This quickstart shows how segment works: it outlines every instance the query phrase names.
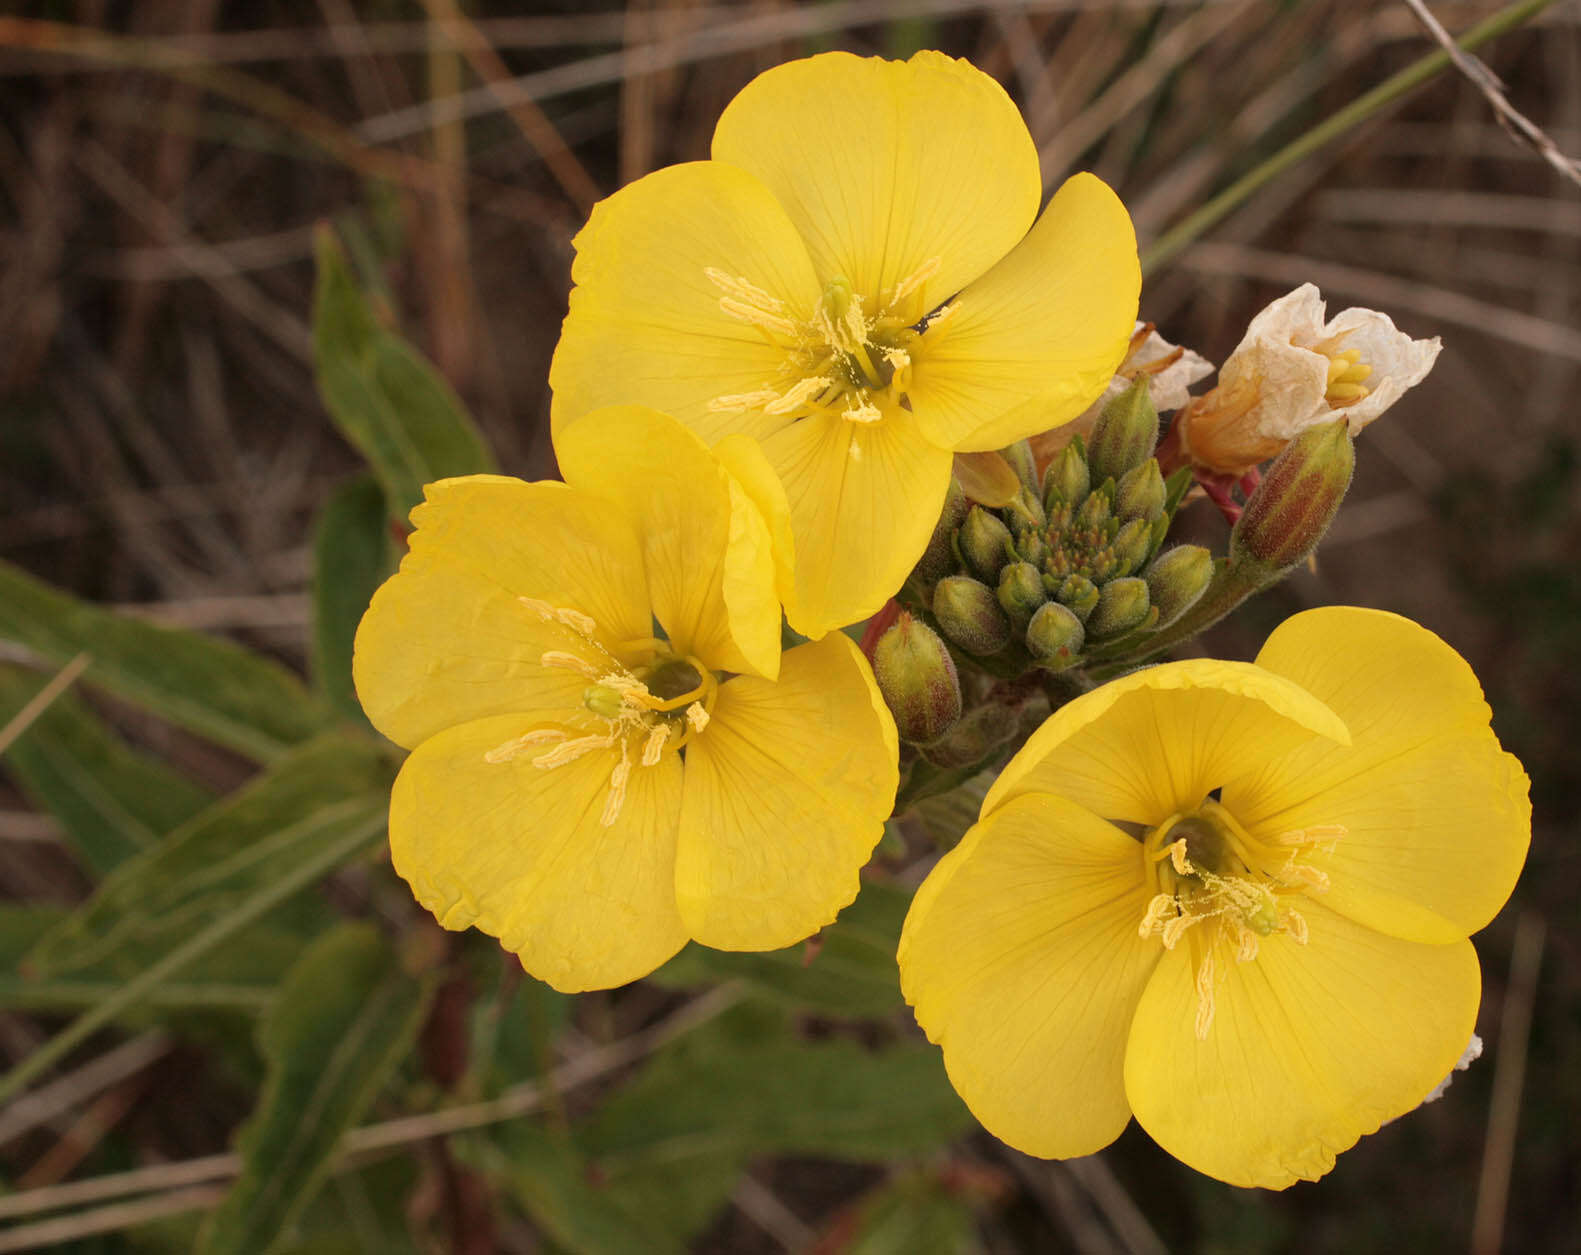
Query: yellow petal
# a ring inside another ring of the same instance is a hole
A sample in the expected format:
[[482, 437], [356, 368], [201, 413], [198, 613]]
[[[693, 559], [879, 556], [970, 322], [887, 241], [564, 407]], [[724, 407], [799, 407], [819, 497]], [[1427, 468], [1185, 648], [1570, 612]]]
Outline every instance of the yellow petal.
[[927, 281], [927, 304], [936, 305], [982, 274], [1022, 237], [1035, 216], [1042, 190], [1036, 149], [1014, 104], [994, 80], [968, 64], [930, 50], [901, 63], [834, 52], [780, 65], [759, 75], [727, 106], [715, 130], [712, 156], [751, 171], [773, 191], [802, 235], [821, 281], [845, 277], [857, 293], [875, 302], [930, 264], [938, 267]]
[[734, 433], [721, 439], [713, 448], [714, 455], [735, 479], [735, 488], [745, 494], [757, 508], [768, 527], [771, 539], [776, 575], [776, 591], [782, 604], [793, 605], [795, 593], [795, 548], [788, 503], [783, 486], [757, 441], [743, 433]]
[[796, 591], [786, 610], [793, 627], [811, 639], [874, 614], [900, 587], [927, 544], [942, 507], [951, 474], [952, 455], [920, 438], [913, 415], [896, 409], [879, 422], [868, 424], [821, 416], [806, 418], [763, 441], [764, 452], [784, 485], [794, 535]]
[[1196, 1038], [1196, 966], [1184, 941], [1159, 964], [1136, 1012], [1125, 1064], [1125, 1087], [1138, 1121], [1164, 1149], [1197, 1170], [1236, 1185], [1281, 1189], [1298, 1179], [1317, 1180], [1359, 1137], [1414, 1108], [1450, 1072], [1473, 1032], [1480, 991], [1479, 965], [1469, 941], [1429, 947], [1389, 938], [1303, 899], [1301, 908], [1310, 928], [1309, 944], [1301, 947], [1286, 933], [1264, 938], [1257, 959], [1240, 964], [1222, 944], [1217, 953], [1214, 1016], [1205, 1041]]
[[1011, 760], [985, 798], [983, 815], [1026, 792], [1057, 792], [1107, 819], [1155, 825], [1177, 812], [1197, 807], [1210, 791], [1255, 771], [1316, 736], [1344, 744], [1348, 733], [1339, 717], [1300, 687], [1252, 664], [1190, 659], [1141, 670], [1085, 694], [1056, 711]]
[[770, 950], [792, 944], [831, 922], [858, 893], [858, 874], [881, 835], [898, 786], [896, 731], [863, 655], [843, 633], [787, 651], [778, 683], [738, 676], [721, 687], [710, 724], [687, 746], [685, 791], [676, 872], [677, 898], [691, 936], [705, 945], [730, 950]]
[[605, 643], [651, 634], [651, 617], [640, 549], [630, 525], [599, 500], [557, 483], [530, 483], [498, 476], [471, 476], [427, 484], [424, 503], [411, 512], [415, 531], [399, 571], [376, 592], [356, 634], [353, 670], [358, 696], [374, 726], [396, 743], [410, 749], [438, 731], [474, 719], [507, 712], [552, 712], [579, 705], [586, 677], [539, 665], [545, 650], [582, 651], [577, 635], [532, 613], [519, 599], [525, 596], [592, 616]]
[[559, 428], [554, 449], [568, 484], [605, 499], [610, 510], [625, 518], [641, 540], [652, 607], [678, 654], [696, 656], [713, 669], [776, 676], [779, 664], [781, 620], [771, 536], [763, 516], [730, 474], [698, 436], [667, 415], [634, 405], [602, 409]]
[[959, 294], [948, 317], [928, 330], [916, 351], [911, 399], [924, 430], [934, 443], [957, 450], [992, 450], [1076, 418], [1103, 392], [1128, 350], [1139, 301], [1140, 273], [1133, 227], [1123, 205], [1102, 180], [1080, 173], [1065, 182], [1026, 238], [990, 271]]
[[1300, 748], [1223, 799], [1244, 825], [1274, 832], [1323, 824], [1343, 824], [1347, 831], [1323, 866], [1332, 880], [1325, 904], [1379, 930], [1407, 939], [1442, 943], [1482, 928], [1507, 900], [1523, 865], [1530, 838], [1529, 783], [1517, 760], [1501, 749], [1489, 726], [1490, 713], [1470, 666], [1445, 642], [1413, 622], [1388, 613], [1349, 607], [1330, 607], [1295, 615], [1273, 633], [1258, 657], [1259, 665], [1293, 680], [1333, 708], [1351, 729], [1354, 743], [1348, 750], [1314, 744]]
[[951, 1082], [986, 1129], [1010, 1145], [1032, 1155], [1063, 1158], [1093, 1153], [1117, 1138], [1131, 1116], [1122, 1081], [1125, 1046], [1133, 1011], [1163, 949], [1137, 935], [1148, 901], [1141, 844], [1072, 802], [1045, 793], [1019, 797], [971, 829], [958, 847], [943, 858], [919, 891], [906, 921], [899, 949], [902, 990], [930, 1039], [941, 1045]]
[[675, 845], [682, 791], [680, 758], [670, 753], [655, 766], [634, 768], [618, 818], [609, 828], [600, 824], [616, 751], [600, 749], [552, 770], [536, 767], [529, 753], [491, 764], [484, 755], [526, 732], [534, 720], [502, 715], [444, 731], [421, 744], [402, 767], [391, 797], [390, 840], [394, 867], [445, 928], [476, 927], [499, 938], [532, 975], [565, 992], [617, 986], [646, 975], [676, 953], [687, 939], [674, 900]]
[[643, 404], [673, 415], [712, 443], [734, 429], [763, 435], [787, 422], [760, 412], [709, 409], [709, 402], [721, 396], [753, 393], [771, 384], [786, 365], [786, 349], [766, 339], [762, 328], [725, 313], [719, 302], [730, 294], [709, 276], [711, 270], [728, 282], [743, 280], [784, 305], [791, 318], [807, 318], [822, 292], [798, 235], [768, 189], [746, 172], [715, 161], [671, 166], [643, 177], [599, 204], [577, 238], [570, 308], [550, 370], [553, 427], [609, 404]]

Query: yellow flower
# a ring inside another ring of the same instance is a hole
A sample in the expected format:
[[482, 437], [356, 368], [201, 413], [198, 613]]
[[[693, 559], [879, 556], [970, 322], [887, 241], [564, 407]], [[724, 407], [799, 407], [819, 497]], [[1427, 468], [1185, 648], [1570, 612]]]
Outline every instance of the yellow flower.
[[1273, 633], [1254, 664], [1191, 660], [1146, 669], [1080, 697], [1049, 718], [993, 786], [978, 822], [921, 886], [904, 928], [899, 957], [904, 991], [967, 1103], [992, 1133], [1032, 1155], [1063, 1158], [1094, 1153], [1117, 1137], [1132, 1115], [1164, 1149], [1198, 1170], [1236, 1185], [1277, 1188], [1322, 1175], [1361, 1136], [1419, 1104], [1450, 1071], [1472, 1034], [1481, 982], [1469, 936], [1490, 921], [1512, 891], [1529, 842], [1528, 782], [1517, 761], [1499, 748], [1477, 680], [1458, 654], [1424, 628], [1384, 612], [1336, 607], [1298, 614]]
[[794, 577], [780, 586], [790, 622], [809, 637], [868, 616], [896, 591], [925, 547], [947, 492], [953, 451], [992, 450], [1075, 417], [1104, 389], [1129, 346], [1141, 276], [1129, 217], [1109, 187], [1088, 174], [1068, 180], [1037, 219], [1042, 187], [1035, 146], [1013, 103], [993, 80], [966, 63], [925, 51], [902, 63], [831, 53], [777, 67], [757, 77], [726, 107], [714, 134], [711, 160], [670, 167], [644, 177], [598, 205], [578, 238], [571, 306], [551, 370], [554, 428], [604, 404], [639, 402], [672, 413], [711, 444], [736, 431], [759, 438], [788, 498], [795, 544]]
[[649, 410], [621, 408], [590, 415], [562, 432], [558, 448], [566, 484], [473, 475], [428, 485], [401, 570], [377, 592], [357, 634], [354, 673], [360, 700], [376, 728], [410, 751], [392, 792], [390, 838], [394, 867], [445, 928], [477, 927], [500, 938], [533, 975], [564, 991], [615, 986], [648, 974], [692, 938], [720, 949], [777, 949], [813, 933], [857, 895], [859, 870], [879, 838], [897, 786], [897, 737], [864, 658], [844, 633], [781, 654], [770, 535], [785, 510], [761, 455], [745, 436], [709, 449], [676, 422]]

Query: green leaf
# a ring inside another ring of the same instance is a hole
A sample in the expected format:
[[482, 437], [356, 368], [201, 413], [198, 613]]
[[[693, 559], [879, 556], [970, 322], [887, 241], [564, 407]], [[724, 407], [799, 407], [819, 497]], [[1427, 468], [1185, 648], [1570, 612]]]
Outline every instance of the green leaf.
[[913, 809], [922, 819], [930, 834], [942, 848], [951, 848], [961, 840], [967, 830], [976, 822], [987, 793], [998, 773], [993, 771], [978, 772], [948, 791], [928, 796], [917, 802]]
[[[69, 692], [56, 698], [5, 751], [4, 763], [30, 801], [56, 818], [85, 866], [97, 875], [104, 875], [212, 802], [211, 794], [159, 760], [135, 751]], [[36, 673], [0, 666], [0, 727], [7, 723], [46, 682]]]
[[313, 672], [318, 685], [339, 711], [362, 724], [366, 722], [352, 682], [352, 655], [355, 632], [375, 590], [395, 569], [384, 494], [376, 480], [364, 474], [339, 487], [321, 513], [315, 534]]
[[498, 1130], [494, 1144], [475, 1140], [457, 1144], [457, 1155], [501, 1183], [549, 1239], [575, 1255], [684, 1255], [685, 1242], [650, 1217], [630, 1210], [626, 1202], [611, 1192], [575, 1147], [566, 1139], [528, 1121], [517, 1121]]
[[895, 955], [901, 928], [911, 900], [910, 892], [895, 885], [866, 881], [857, 900], [820, 934], [820, 940], [809, 961], [807, 948], [801, 944], [780, 951], [755, 953], [717, 951], [692, 944], [648, 978], [667, 988], [694, 988], [738, 979], [776, 1000], [840, 1018], [863, 1018], [888, 1014], [902, 1006]]
[[160, 627], [104, 610], [61, 593], [8, 564], [0, 562], [0, 639], [13, 641], [62, 667], [82, 651], [92, 656], [83, 680], [187, 729], [259, 761], [268, 761], [332, 724], [332, 711], [281, 665], [220, 638]]
[[385, 329], [356, 285], [332, 231], [325, 226], [315, 238], [318, 275], [314, 307], [314, 340], [318, 387], [328, 411], [342, 434], [367, 458], [384, 491], [387, 507], [402, 520], [422, 498], [422, 485], [444, 477], [493, 471], [496, 464], [482, 437], [457, 396], [436, 369], [399, 336]]
[[431, 983], [405, 973], [394, 952], [373, 926], [348, 923], [321, 937], [300, 959], [281, 988], [260, 1029], [260, 1044], [269, 1072], [259, 1104], [238, 1138], [243, 1172], [205, 1228], [198, 1250], [204, 1255], [245, 1255], [271, 1250], [323, 1183], [341, 1135], [358, 1121], [412, 1044], [431, 992]]
[[848, 1242], [840, 1247], [841, 1255], [973, 1255], [983, 1249], [977, 1238], [975, 1217], [971, 1206], [961, 1197], [944, 1189], [938, 1181], [922, 1177], [907, 1177], [887, 1184], [874, 1192], [860, 1205], [855, 1230]]
[[[296, 749], [243, 788], [210, 807], [148, 849], [119, 867], [90, 900], [42, 939], [29, 958], [39, 972], [50, 977], [96, 968], [130, 974], [149, 965], [278, 876], [282, 868], [305, 861], [319, 846], [338, 837], [349, 815], [361, 815], [390, 788], [391, 764], [374, 743], [330, 733]], [[291, 912], [291, 922], [311, 933], [328, 918], [320, 902], [305, 899], [282, 909]]]

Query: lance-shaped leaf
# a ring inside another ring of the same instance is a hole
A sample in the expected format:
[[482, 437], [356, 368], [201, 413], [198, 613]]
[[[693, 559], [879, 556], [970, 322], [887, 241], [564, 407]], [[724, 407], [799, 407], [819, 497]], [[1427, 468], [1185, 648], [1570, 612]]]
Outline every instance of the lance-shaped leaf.
[[477, 428], [442, 375], [409, 344], [381, 324], [354, 281], [334, 234], [325, 226], [316, 237], [318, 276], [314, 308], [314, 344], [318, 387], [328, 411], [342, 434], [366, 457], [383, 488], [390, 513], [402, 520], [422, 498], [422, 485], [438, 479], [494, 470], [494, 460]]
[[0, 563], [0, 639], [15, 642], [59, 666], [86, 651], [92, 660], [81, 682], [99, 687], [162, 718], [260, 761], [267, 761], [331, 725], [332, 711], [282, 666], [223, 639], [158, 626], [108, 611], [58, 592], [7, 563]]
[[[3, 763], [30, 801], [56, 818], [85, 867], [102, 876], [211, 803], [213, 795], [158, 759], [135, 751], [70, 693], [59, 695], [4, 752]], [[17, 713], [46, 682], [38, 673], [0, 666], [0, 726]]]
[[776, 1000], [840, 1018], [861, 1018], [883, 1015], [901, 1007], [895, 954], [902, 926], [912, 895], [900, 887], [877, 882], [865, 882], [856, 901], [820, 933], [816, 942], [771, 952], [726, 952], [690, 945], [648, 978], [668, 988], [693, 988], [738, 979]]
[[577, 1144], [588, 1154], [609, 1204], [627, 1214], [645, 1216], [684, 1241], [702, 1228], [730, 1194], [742, 1168], [751, 1157], [766, 1154], [816, 1155], [851, 1161], [877, 1162], [933, 1151], [971, 1127], [972, 1119], [950, 1086], [937, 1051], [919, 1042], [871, 1050], [849, 1041], [799, 1042], [781, 1035], [744, 1040], [723, 1023], [700, 1028], [653, 1058], [632, 1083], [616, 1093], [577, 1133]]
[[352, 651], [356, 628], [376, 588], [396, 567], [383, 490], [373, 477], [364, 474], [338, 488], [319, 517], [314, 544], [314, 624], [312, 670], [318, 686], [341, 713], [361, 723], [366, 723], [352, 683]]
[[[43, 938], [28, 959], [40, 975], [55, 976], [96, 968], [129, 974], [149, 966], [206, 925], [343, 833], [348, 816], [360, 816], [388, 790], [392, 773], [389, 762], [371, 741], [328, 734], [293, 751], [243, 788], [210, 807], [116, 870], [89, 901]], [[328, 918], [320, 902], [301, 899], [275, 912], [278, 922], [315, 932]]]
[[296, 963], [260, 1026], [259, 1041], [269, 1071], [259, 1104], [238, 1139], [243, 1171], [206, 1228], [198, 1249], [204, 1255], [259, 1255], [274, 1248], [323, 1182], [340, 1138], [362, 1115], [411, 1046], [431, 991], [431, 983], [408, 974], [377, 929], [363, 924], [345, 924], [322, 936]]

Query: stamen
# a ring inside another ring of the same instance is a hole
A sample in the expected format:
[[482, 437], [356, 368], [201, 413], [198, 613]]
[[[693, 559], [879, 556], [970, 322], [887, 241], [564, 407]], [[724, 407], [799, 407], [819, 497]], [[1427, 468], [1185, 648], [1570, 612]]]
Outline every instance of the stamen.
[[573, 609], [555, 606], [539, 599], [522, 596], [517, 600], [543, 621], [554, 621], [568, 627], [585, 637], [591, 638], [597, 629], [596, 621], [589, 616]]
[[592, 679], [598, 679], [602, 673], [597, 667], [578, 656], [565, 651], [549, 650], [540, 655], [540, 664], [548, 668], [563, 669], [573, 671]]
[[686, 708], [685, 717], [694, 732], [701, 732], [706, 728], [711, 720], [711, 716], [701, 703], [695, 701]]
[[533, 765], [542, 769], [552, 769], [569, 764], [597, 749], [611, 747], [616, 741], [616, 734], [612, 731], [604, 735], [590, 735], [565, 741], [547, 753], [533, 759]]
[[767, 311], [777, 312], [783, 309], [783, 302], [740, 276], [733, 278], [715, 267], [706, 267], [704, 271], [706, 277], [723, 291], [745, 303]]
[[1298, 944], [1304, 946], [1308, 944], [1309, 936], [1309, 928], [1307, 922], [1302, 915], [1293, 909], [1285, 909], [1280, 916], [1280, 923]]
[[794, 338], [797, 330], [795, 323], [788, 318], [747, 303], [728, 297], [722, 297], [719, 301], [719, 308], [726, 314], [742, 322], [776, 332], [789, 338]]
[[567, 739], [569, 735], [566, 731], [556, 728], [539, 728], [507, 741], [484, 754], [484, 760], [492, 765], [507, 762], [519, 756], [522, 751], [534, 746]]
[[640, 761], [642, 766], [654, 766], [661, 760], [664, 747], [670, 731], [668, 724], [659, 724], [651, 730], [645, 742]]
[[1181, 938], [1190, 928], [1199, 923], [1208, 916], [1197, 914], [1180, 914], [1166, 922], [1162, 930], [1162, 942], [1166, 950], [1172, 950]]
[[1168, 852], [1172, 866], [1177, 874], [1183, 876], [1190, 876], [1193, 872], [1193, 868], [1187, 857], [1188, 847], [1187, 841], [1182, 838], [1172, 843], [1168, 848]]
[[620, 814], [626, 796], [631, 770], [627, 742], [621, 741], [621, 758], [612, 771], [604, 808], [600, 821], [602, 827], [611, 827]]
[[770, 394], [771, 400], [763, 405], [764, 413], [776, 415], [789, 414], [801, 408], [834, 384], [834, 380], [823, 376], [812, 376], [802, 380], [780, 395]]
[[1237, 947], [1236, 959], [1240, 962], [1247, 962], [1255, 959], [1259, 950], [1259, 939], [1256, 932], [1237, 921], [1232, 921], [1236, 933]]
[[841, 415], [846, 421], [866, 425], [881, 422], [884, 414], [864, 396], [860, 402], [845, 409]]
[[739, 412], [766, 406], [780, 400], [780, 394], [768, 389], [746, 393], [721, 395], [710, 400], [707, 404], [707, 409], [712, 412]]
[[1145, 939], [1154, 932], [1162, 930], [1167, 920], [1175, 916], [1177, 912], [1176, 899], [1172, 894], [1158, 893], [1151, 899], [1139, 928], [1139, 936]]
[[922, 264], [914, 273], [897, 285], [889, 303], [894, 303], [904, 299], [938, 273], [942, 265], [942, 259], [936, 256]]
[[1198, 968], [1195, 979], [1195, 990], [1198, 1002], [1194, 1028], [1197, 1040], [1206, 1040], [1214, 1017], [1215, 1009], [1214, 982], [1214, 965], [1212, 956], [1209, 952], [1203, 958]]

